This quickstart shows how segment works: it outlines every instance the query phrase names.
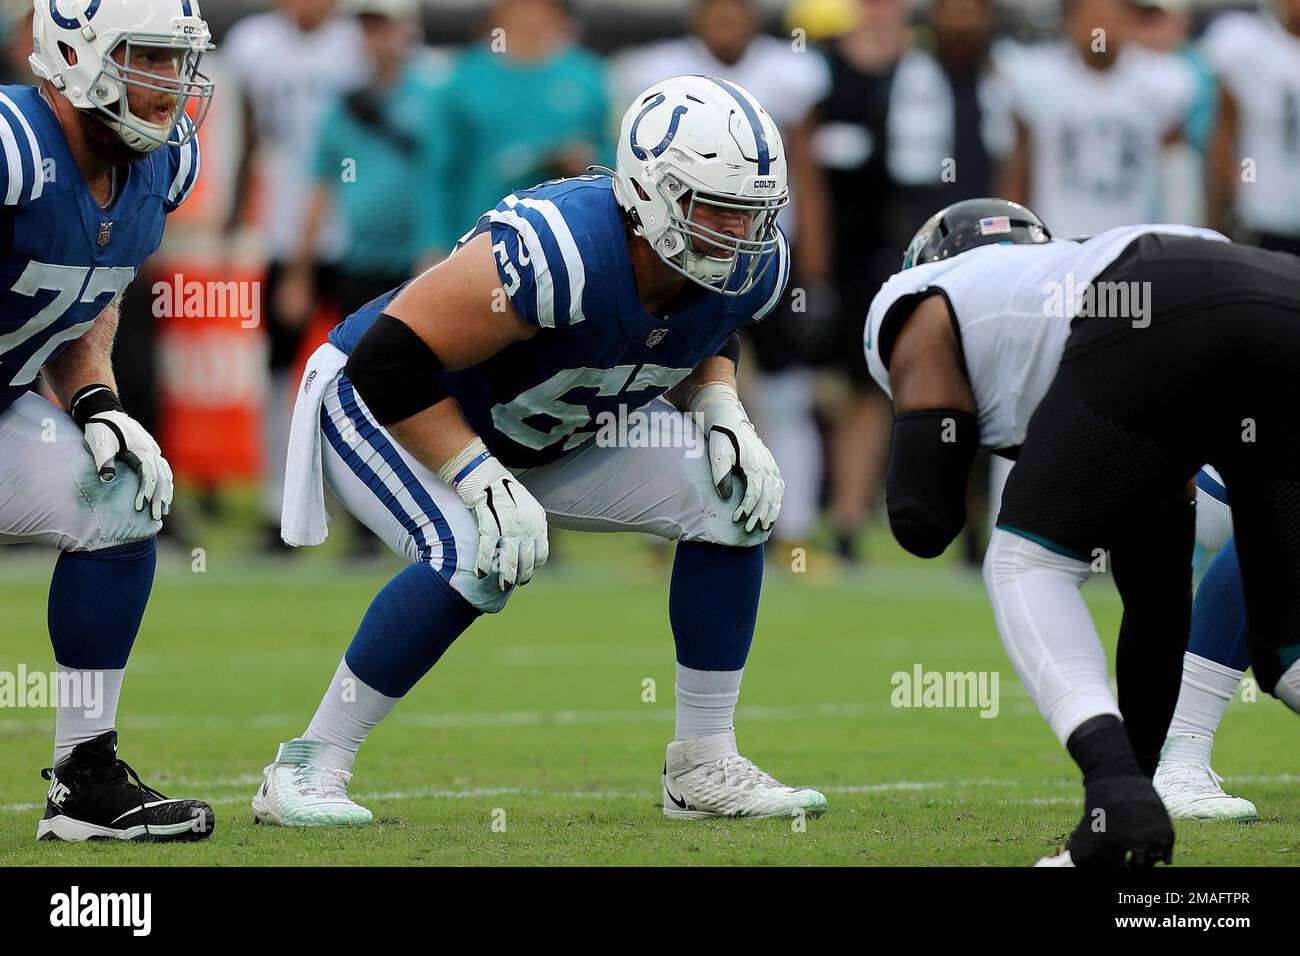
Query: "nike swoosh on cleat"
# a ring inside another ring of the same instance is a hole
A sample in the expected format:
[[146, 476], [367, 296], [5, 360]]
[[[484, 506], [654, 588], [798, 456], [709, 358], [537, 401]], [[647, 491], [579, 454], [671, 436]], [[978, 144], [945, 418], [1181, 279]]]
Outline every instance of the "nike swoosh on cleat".
[[668, 788], [665, 781], [664, 790], [673, 804], [677, 806], [680, 809], [686, 809], [687, 805], [684, 797], [680, 798], [674, 796]]

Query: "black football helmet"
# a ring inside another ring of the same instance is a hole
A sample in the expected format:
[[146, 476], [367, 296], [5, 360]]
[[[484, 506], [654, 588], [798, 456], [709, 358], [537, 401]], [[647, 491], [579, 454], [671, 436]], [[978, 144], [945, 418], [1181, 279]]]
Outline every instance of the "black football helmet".
[[907, 269], [919, 264], [947, 259], [970, 249], [989, 244], [1041, 244], [1051, 240], [1051, 233], [1037, 215], [1022, 205], [998, 198], [981, 198], [962, 201], [948, 206], [930, 218], [914, 236], [905, 253], [902, 269]]

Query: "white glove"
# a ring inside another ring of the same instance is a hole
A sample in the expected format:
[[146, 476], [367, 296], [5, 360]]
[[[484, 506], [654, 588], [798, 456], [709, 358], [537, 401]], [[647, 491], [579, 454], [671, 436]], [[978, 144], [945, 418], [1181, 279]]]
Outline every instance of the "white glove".
[[479, 539], [475, 569], [480, 579], [497, 570], [500, 590], [504, 591], [516, 584], [525, 585], [532, 579], [535, 569], [545, 564], [549, 554], [546, 514], [544, 509], [518, 479], [487, 451], [481, 439], [476, 438], [440, 469], [441, 479], [455, 489], [474, 515], [479, 529]]
[[155, 440], [141, 425], [123, 411], [116, 395], [106, 385], [83, 388], [72, 402], [70, 409], [73, 419], [82, 427], [86, 443], [101, 481], [111, 482], [117, 479], [116, 459], [120, 459], [139, 473], [141, 481], [134, 505], [137, 511], [143, 510], [147, 501], [154, 521], [168, 515], [174, 494], [174, 480], [172, 471]]
[[708, 448], [713, 480], [720, 497], [727, 502], [732, 498], [732, 472], [738, 473], [745, 482], [745, 492], [733, 514], [733, 521], [746, 520], [746, 532], [752, 532], [757, 524], [769, 531], [778, 516], [785, 486], [775, 459], [756, 433], [733, 387], [721, 382], [712, 382], [698, 389], [690, 399], [688, 410], [695, 416], [708, 438]]

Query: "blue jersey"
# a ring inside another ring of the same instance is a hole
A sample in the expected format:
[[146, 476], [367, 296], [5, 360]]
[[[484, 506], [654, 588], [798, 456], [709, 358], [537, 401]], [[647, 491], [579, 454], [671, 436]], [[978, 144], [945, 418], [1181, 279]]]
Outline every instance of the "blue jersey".
[[[672, 315], [654, 316], [645, 311], [638, 294], [621, 212], [608, 177], [588, 176], [548, 182], [506, 197], [460, 243], [489, 231], [502, 287], [522, 319], [540, 330], [528, 340], [514, 343], [483, 363], [463, 371], [443, 373], [444, 382], [492, 453], [511, 468], [533, 467], [554, 461], [591, 438], [603, 416], [642, 407], [669, 390], [722, 348], [735, 331], [766, 316], [779, 302], [789, 275], [789, 248], [784, 236], [757, 285], [741, 296], [725, 296], [689, 285]], [[367, 305], [332, 331], [330, 341], [347, 353], [393, 297], [392, 293]], [[746, 270], [741, 263], [728, 282], [739, 284]]]
[[8, 408], [47, 364], [92, 326], [96, 318], [131, 282], [142, 262], [160, 246], [166, 215], [177, 208], [192, 191], [200, 165], [197, 139], [182, 147], [165, 147], [122, 169], [114, 202], [106, 211], [95, 200], [74, 159], [56, 115], [34, 86], [1, 86], [0, 91], [0, 202], [0, 388], [0, 412]]

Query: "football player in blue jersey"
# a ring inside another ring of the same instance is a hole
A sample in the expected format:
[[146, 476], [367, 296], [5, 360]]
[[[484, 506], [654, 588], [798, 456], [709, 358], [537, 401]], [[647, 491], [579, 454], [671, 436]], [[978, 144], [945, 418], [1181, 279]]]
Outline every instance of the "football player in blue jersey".
[[[172, 473], [155, 440], [125, 412], [116, 395], [111, 356], [121, 294], [161, 241], [166, 217], [187, 198], [199, 174], [198, 129], [212, 96], [212, 85], [198, 70], [201, 57], [212, 45], [197, 0], [36, 0], [32, 64], [39, 86], [0, 86], [0, 221], [4, 239], [0, 260], [0, 512], [0, 544], [31, 541], [60, 549], [49, 591], [48, 625], [57, 667], [58, 684], [54, 766], [42, 773], [50, 783], [45, 815], [38, 827], [39, 839], [197, 840], [211, 834], [215, 819], [203, 801], [169, 799], [146, 785], [117, 755], [116, 714], [123, 673], [150, 594], [155, 566], [154, 540], [173, 497]], [[29, 390], [40, 373], [68, 413]]]
[[[317, 544], [326, 537], [323, 485], [409, 563], [374, 599], [303, 736], [282, 744], [252, 804], [257, 821], [299, 826], [367, 823], [372, 814], [347, 796], [353, 761], [367, 735], [482, 612], [498, 612], [547, 560], [547, 525], [584, 531], [639, 531], [677, 541], [668, 612], [676, 649], [676, 735], [667, 748], [662, 779], [664, 814], [676, 818], [816, 815], [827, 807], [821, 792], [784, 786], [739, 753], [732, 721], [757, 616], [765, 541], [779, 510], [783, 486], [777, 466], [748, 419], [736, 393], [737, 330], [768, 315], [781, 297], [790, 269], [788, 244], [774, 221], [788, 197], [786, 159], [777, 127], [750, 93], [720, 78], [688, 76], [666, 80], [637, 97], [623, 118], [614, 171], [548, 182], [510, 195], [483, 216], [445, 262], [348, 318], [309, 362], [298, 397], [290, 444], [282, 536], [292, 545]], [[635, 441], [637, 416], [666, 427], [669, 440]], [[615, 420], [632, 423], [620, 441], [601, 426]]]

